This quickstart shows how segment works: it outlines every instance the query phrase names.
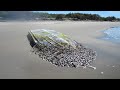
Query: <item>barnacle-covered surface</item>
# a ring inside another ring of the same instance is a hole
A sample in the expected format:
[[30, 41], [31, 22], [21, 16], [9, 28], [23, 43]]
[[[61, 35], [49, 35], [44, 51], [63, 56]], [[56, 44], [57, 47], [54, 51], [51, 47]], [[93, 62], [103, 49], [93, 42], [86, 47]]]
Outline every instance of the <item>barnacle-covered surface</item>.
[[46, 60], [57, 66], [66, 67], [84, 67], [82, 68], [90, 67], [94, 69], [96, 68], [92, 66], [93, 63], [96, 58], [96, 52], [91, 49], [87, 48], [80, 43], [79, 43], [76, 41], [71, 39], [66, 35], [63, 34], [59, 32], [54, 31], [54, 30], [39, 29], [37, 30], [32, 30], [29, 32], [28, 33], [27, 37], [29, 41], [34, 53], [40, 55], [38, 56], [44, 60]]

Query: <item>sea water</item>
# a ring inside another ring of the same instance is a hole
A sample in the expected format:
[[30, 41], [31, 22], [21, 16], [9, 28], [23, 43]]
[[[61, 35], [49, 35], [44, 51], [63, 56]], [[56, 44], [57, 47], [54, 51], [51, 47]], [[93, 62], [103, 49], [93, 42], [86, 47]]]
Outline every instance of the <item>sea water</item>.
[[120, 27], [112, 27], [106, 30], [103, 30], [104, 35], [105, 33], [104, 37], [101, 38], [104, 40], [106, 40], [117, 43], [120, 43]]

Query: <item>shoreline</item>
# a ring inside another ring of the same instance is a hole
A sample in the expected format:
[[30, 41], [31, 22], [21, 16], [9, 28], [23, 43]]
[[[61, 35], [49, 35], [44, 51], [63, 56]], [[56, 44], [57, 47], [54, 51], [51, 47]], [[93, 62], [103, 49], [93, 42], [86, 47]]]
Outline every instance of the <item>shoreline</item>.
[[[102, 30], [105, 30], [113, 26], [120, 26], [120, 22], [77, 22], [79, 21], [71, 22], [62, 22], [60, 23], [56, 21], [56, 23], [50, 22], [42, 22], [44, 23], [38, 22], [17, 22], [19, 23], [13, 22], [0, 22], [0, 60], [0, 78], [41, 78], [39, 79], [48, 78], [79, 78], [77, 79], [89, 78], [96, 79], [96, 78], [100, 79], [113, 78], [120, 78], [120, 54], [119, 56], [120, 50], [120, 46], [111, 42], [102, 40], [96, 38], [103, 36]], [[86, 69], [80, 68], [73, 69], [71, 68], [64, 68], [56, 67], [48, 62], [44, 60], [42, 60], [36, 55], [30, 52], [31, 48], [28, 41], [26, 35], [27, 37], [28, 31], [35, 29], [52, 29], [65, 34], [69, 36], [73, 39], [81, 43], [85, 46], [94, 50], [97, 52], [97, 56], [94, 64], [92, 65], [96, 67], [96, 70], [91, 69], [87, 68]]]
[[0, 20], [0, 22], [60, 22], [58, 21], [63, 22], [112, 22], [110, 23], [118, 22], [119, 24], [120, 21], [103, 21], [89, 20]]
[[[109, 29], [106, 29], [106, 30], [101, 31], [104, 34], [103, 37], [100, 37], [100, 39], [105, 40], [105, 41], [108, 41], [113, 43], [120, 44], [120, 41], [119, 40], [120, 40], [120, 38], [118, 37], [119, 31], [120, 30], [120, 26], [110, 27]], [[119, 28], [119, 30], [118, 31], [116, 30], [111, 32], [109, 31], [112, 30], [113, 28]], [[117, 31], [117, 33], [115, 33]], [[107, 32], [107, 33], [106, 33]], [[116, 34], [116, 35], [115, 35]]]

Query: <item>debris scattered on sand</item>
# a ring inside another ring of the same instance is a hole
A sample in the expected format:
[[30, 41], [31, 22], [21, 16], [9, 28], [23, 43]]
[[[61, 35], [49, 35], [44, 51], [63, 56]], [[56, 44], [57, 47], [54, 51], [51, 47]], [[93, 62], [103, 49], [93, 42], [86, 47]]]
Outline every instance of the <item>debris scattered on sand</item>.
[[111, 66], [114, 67], [116, 66]]
[[101, 72], [101, 74], [104, 74], [104, 72]]
[[95, 67], [93, 67], [92, 64], [94, 60], [95, 60], [97, 55], [96, 52], [91, 49], [87, 48], [80, 43], [76, 42], [78, 41], [72, 40], [68, 37], [68, 36], [61, 33], [57, 32], [53, 30], [39, 29], [41, 30], [37, 29], [39, 30], [33, 30], [28, 33], [27, 37], [33, 50], [32, 52], [33, 52], [38, 55], [40, 55], [38, 56], [44, 60], [46, 60], [53, 64], [57, 66], [66, 67], [75, 67], [73, 68], [82, 67], [84, 68], [89, 67], [95, 69], [97, 68]]

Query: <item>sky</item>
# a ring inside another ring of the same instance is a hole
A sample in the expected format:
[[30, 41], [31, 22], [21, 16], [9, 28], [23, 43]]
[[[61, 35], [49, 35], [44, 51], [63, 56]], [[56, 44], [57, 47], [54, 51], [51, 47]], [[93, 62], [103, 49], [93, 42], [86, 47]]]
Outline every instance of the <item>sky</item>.
[[38, 11], [41, 12], [46, 12], [52, 14], [50, 13], [55, 14], [66, 14], [71, 12], [76, 13], [80, 13], [93, 14], [98, 14], [103, 17], [114, 16], [117, 18], [120, 18], [120, 11]]

